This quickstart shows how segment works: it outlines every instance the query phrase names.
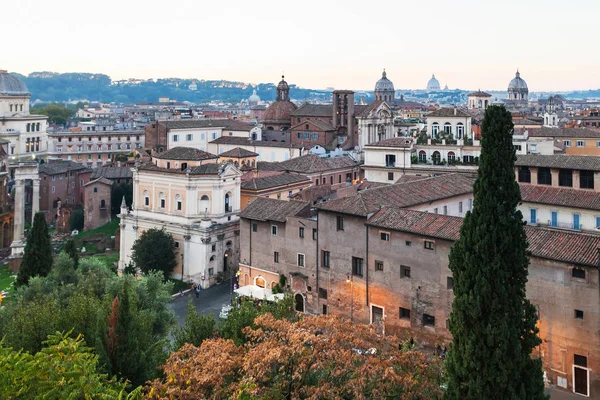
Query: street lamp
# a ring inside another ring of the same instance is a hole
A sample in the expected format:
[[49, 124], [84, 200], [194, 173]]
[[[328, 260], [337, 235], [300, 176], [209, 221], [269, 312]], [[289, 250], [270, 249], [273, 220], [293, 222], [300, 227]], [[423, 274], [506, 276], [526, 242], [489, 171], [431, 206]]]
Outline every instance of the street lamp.
[[353, 323], [353, 279], [352, 275], [349, 274], [348, 273], [346, 282], [350, 284], [351, 292], [351, 320]]

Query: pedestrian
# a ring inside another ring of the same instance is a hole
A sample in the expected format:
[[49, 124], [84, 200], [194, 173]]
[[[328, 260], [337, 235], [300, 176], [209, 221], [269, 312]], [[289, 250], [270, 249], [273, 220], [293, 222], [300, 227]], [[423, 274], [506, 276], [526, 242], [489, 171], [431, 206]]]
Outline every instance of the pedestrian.
[[442, 359], [444, 359], [447, 351], [447, 349], [445, 345], [442, 351], [441, 358]]
[[196, 298], [199, 298], [200, 291], [201, 289], [200, 290], [200, 285], [197, 285], [195, 290], [196, 292]]
[[183, 291], [184, 290], [180, 289], [180, 296], [183, 297], [184, 295]]

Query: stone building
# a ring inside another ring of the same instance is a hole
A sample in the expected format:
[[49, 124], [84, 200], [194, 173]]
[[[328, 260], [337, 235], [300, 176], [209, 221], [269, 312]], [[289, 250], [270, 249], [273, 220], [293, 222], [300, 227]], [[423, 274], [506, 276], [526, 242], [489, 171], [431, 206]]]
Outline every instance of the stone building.
[[199, 283], [205, 288], [224, 278], [232, 276], [239, 260], [239, 222], [241, 173], [232, 163], [224, 164], [217, 164], [218, 156], [197, 149], [177, 147], [155, 156], [153, 162], [134, 168], [133, 193], [133, 210], [121, 209], [120, 256], [119, 267], [120, 271], [131, 261], [131, 247], [144, 231], [153, 228], [164, 229], [173, 236], [175, 242], [177, 265], [173, 273], [176, 278]]
[[472, 122], [472, 117], [470, 114], [463, 110], [455, 108], [441, 108], [428, 114], [427, 115], [427, 133], [430, 138], [435, 139], [445, 136], [455, 140], [462, 139], [471, 138], [473, 137], [471, 128]]
[[381, 79], [377, 81], [374, 91], [374, 95], [375, 101], [382, 101], [386, 102], [390, 105], [393, 105], [395, 101], [395, 90], [392, 81], [388, 79], [384, 68]]
[[313, 182], [307, 176], [296, 174], [281, 172], [276, 172], [267, 176], [259, 176], [259, 174], [255, 177], [243, 180], [241, 187], [241, 210], [244, 210], [247, 206], [258, 198], [272, 198], [280, 200], [287, 200], [295, 194], [311, 186]]
[[356, 183], [360, 178], [360, 168], [359, 164], [349, 156], [345, 156], [326, 158], [310, 154], [282, 162], [278, 164], [279, 168], [289, 173], [298, 174], [308, 177], [315, 186], [322, 185], [329, 185], [333, 190]]
[[492, 95], [482, 91], [478, 90], [479, 91], [473, 92], [468, 94], [468, 109], [473, 110], [486, 110], [489, 105], [491, 105], [491, 99]]
[[90, 230], [106, 224], [111, 221], [111, 194], [113, 183], [111, 180], [104, 178], [99, 178], [89, 182], [84, 185], [84, 230]]

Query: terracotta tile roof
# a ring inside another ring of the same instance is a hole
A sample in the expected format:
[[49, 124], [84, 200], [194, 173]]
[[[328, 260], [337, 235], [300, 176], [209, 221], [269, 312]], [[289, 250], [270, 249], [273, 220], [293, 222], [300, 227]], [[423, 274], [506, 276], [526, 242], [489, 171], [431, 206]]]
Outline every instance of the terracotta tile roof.
[[164, 125], [168, 129], [190, 129], [209, 128], [213, 127], [239, 131], [250, 131], [254, 126], [250, 124], [229, 119], [214, 119], [209, 118], [205, 119], [190, 119], [171, 121], [160, 121], [157, 123]]
[[[596, 267], [599, 261], [598, 250], [600, 246], [600, 235], [588, 233], [529, 226], [524, 226], [529, 243], [529, 250], [532, 256], [564, 262], [572, 264]], [[454, 241], [459, 238], [463, 219], [458, 217], [454, 217], [408, 210], [389, 208], [383, 208], [368, 221], [366, 225], [387, 229], [408, 232], [436, 238]]]
[[[532, 125], [539, 126], [540, 130], [543, 124], [543, 123], [539, 121], [536, 121], [528, 119], [523, 119], [519, 118], [521, 119], [514, 119], [513, 122], [514, 125]], [[515, 132], [518, 130], [529, 129], [533, 129], [531, 128], [517, 128], [516, 130], [515, 128]], [[532, 128], [535, 129], [539, 129], [537, 128]]]
[[580, 138], [591, 138], [600, 139], [600, 130], [589, 129], [585, 128], [557, 128], [542, 127], [538, 128], [531, 128], [527, 129], [523, 128], [519, 128], [519, 133], [527, 130], [530, 137], [550, 137], [554, 138], [558, 137], [563, 138], [571, 138], [575, 139]]
[[305, 103], [289, 115], [294, 116], [303, 116], [322, 117], [326, 117], [333, 118], [333, 104], [315, 104]]
[[313, 182], [307, 177], [299, 174], [283, 173], [279, 173], [271, 175], [256, 178], [243, 182], [241, 186], [241, 190], [249, 190], [253, 191], [258, 190], [262, 190], [290, 185], [294, 185], [303, 183], [309, 185]]
[[480, 90], [474, 92], [472, 92], [467, 95], [469, 96], [486, 97], [492, 97], [492, 95], [488, 93], [484, 92]]
[[315, 119], [316, 120], [306, 120], [302, 122], [298, 123], [290, 128], [290, 130], [295, 130], [299, 127], [302, 127], [298, 129], [301, 130], [306, 130], [303, 126], [307, 124], [315, 126], [317, 129], [315, 130], [324, 131], [335, 131], [336, 129], [330, 124], [324, 121]]
[[389, 147], [410, 148], [413, 142], [412, 138], [406, 137], [394, 137], [396, 138], [385, 139], [381, 141], [374, 143], [365, 145], [367, 147]]
[[43, 173], [49, 175], [63, 174], [69, 171], [79, 171], [87, 169], [85, 165], [71, 161], [51, 161], [39, 165], [38, 169], [39, 173]]
[[328, 158], [319, 157], [315, 155], [309, 154], [303, 156], [294, 158], [280, 163], [280, 165], [284, 170], [309, 174], [347, 168], [355, 167], [357, 164], [354, 160], [347, 156], [334, 157]]
[[189, 147], [175, 147], [165, 151], [155, 156], [156, 158], [160, 159], [175, 160], [198, 161], [214, 159], [220, 158], [219, 157], [211, 153], [206, 152], [195, 148]]
[[297, 201], [293, 200], [287, 201], [258, 197], [240, 213], [238, 217], [242, 218], [260, 221], [267, 221], [286, 222], [286, 218], [290, 216], [295, 216], [309, 206], [308, 202]]
[[548, 155], [531, 154], [527, 155], [518, 155], [514, 166], [544, 167], [553, 168], [559, 168], [583, 170], [600, 171], [600, 157], [588, 156], [556, 155]]
[[590, 190], [572, 189], [568, 188], [543, 186], [539, 185], [524, 184], [520, 184], [522, 200], [525, 202], [545, 204], [584, 209], [596, 210], [600, 210], [600, 193]]
[[230, 150], [222, 153], [218, 156], [223, 157], [240, 158], [255, 157], [259, 155], [246, 149], [238, 147], [235, 148]]
[[361, 216], [365, 216], [385, 206], [404, 208], [465, 194], [472, 193], [475, 178], [461, 174], [449, 174], [440, 176], [395, 184], [361, 191], [354, 195], [349, 196], [329, 201], [318, 206], [320, 210]]
[[129, 167], [112, 167], [109, 166], [105, 167], [100, 167], [93, 169], [92, 175], [91, 175], [90, 179], [93, 180], [103, 177], [109, 179], [129, 179], [133, 177], [133, 173]]
[[439, 109], [427, 114], [426, 117], [471, 117], [471, 115], [465, 111], [460, 109], [454, 108], [441, 108]]
[[224, 144], [240, 146], [257, 146], [270, 147], [301, 148], [302, 146], [294, 144], [281, 142], [269, 141], [253, 141], [249, 138], [245, 137], [227, 136], [223, 136], [209, 142], [215, 144]]
[[[189, 168], [189, 175], [219, 175], [221, 171], [221, 164], [212, 163], [208, 164], [204, 164], [199, 166]], [[183, 175], [187, 172], [180, 169], [169, 168], [171, 169], [161, 168], [152, 163], [148, 163], [139, 167], [139, 170], [144, 171], [159, 172], [175, 174]]]
[[113, 181], [103, 177], [100, 177], [100, 178], [93, 180], [85, 184], [84, 185], [84, 186], [88, 186], [97, 183], [102, 183], [108, 185], [113, 185], [114, 182]]
[[355, 108], [355, 116], [361, 118], [368, 117], [369, 113], [378, 108], [385, 101], [379, 100], [362, 107], [362, 111], [361, 109], [359, 113]]

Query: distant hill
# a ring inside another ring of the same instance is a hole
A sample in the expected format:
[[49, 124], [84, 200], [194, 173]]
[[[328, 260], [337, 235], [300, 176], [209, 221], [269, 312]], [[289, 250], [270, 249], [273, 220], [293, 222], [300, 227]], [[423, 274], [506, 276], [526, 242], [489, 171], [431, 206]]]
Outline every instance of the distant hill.
[[[14, 74], [24, 81], [31, 93], [32, 100], [39, 100], [51, 102], [55, 101], [59, 102], [85, 99], [92, 101], [125, 103], [154, 102], [163, 96], [179, 101], [188, 101], [196, 103], [213, 100], [220, 100], [228, 102], [237, 102], [250, 96], [255, 88], [262, 100], [269, 101], [274, 100], [276, 96], [276, 85], [272, 83], [262, 83], [254, 86], [246, 83], [220, 80], [212, 81], [174, 78], [151, 80], [112, 81], [110, 77], [104, 74], [82, 73], [58, 73], [44, 72], [32, 72], [27, 76]], [[301, 100], [322, 98], [329, 99], [331, 95], [328, 91], [299, 88], [290, 83], [290, 94], [293, 99]], [[197, 90], [191, 90], [187, 87], [193, 83], [197, 85]]]

